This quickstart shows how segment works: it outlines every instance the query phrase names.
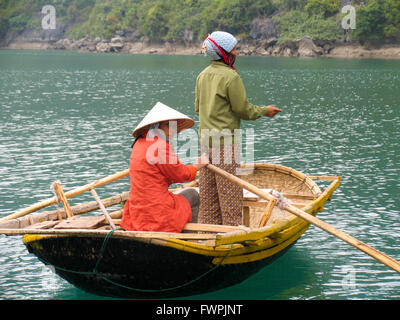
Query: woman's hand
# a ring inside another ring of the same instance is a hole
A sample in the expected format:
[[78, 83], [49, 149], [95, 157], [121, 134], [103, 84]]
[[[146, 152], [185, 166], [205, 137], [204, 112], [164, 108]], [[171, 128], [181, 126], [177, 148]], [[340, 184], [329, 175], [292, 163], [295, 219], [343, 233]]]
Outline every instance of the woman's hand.
[[277, 113], [282, 112], [282, 110], [274, 106], [270, 105], [266, 107], [268, 107], [268, 112], [266, 116], [271, 118], [275, 116]]
[[204, 167], [208, 164], [209, 164], [209, 158], [207, 154], [205, 153], [204, 153], [196, 160], [195, 164], [193, 164], [197, 169], [198, 170]]

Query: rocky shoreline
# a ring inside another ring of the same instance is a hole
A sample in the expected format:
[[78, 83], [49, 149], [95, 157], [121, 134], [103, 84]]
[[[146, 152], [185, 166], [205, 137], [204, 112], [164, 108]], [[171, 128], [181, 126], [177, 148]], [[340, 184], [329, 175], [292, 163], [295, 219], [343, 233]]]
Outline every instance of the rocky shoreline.
[[[368, 43], [361, 44], [357, 42], [321, 41], [314, 41], [309, 37], [305, 37], [296, 41], [288, 41], [279, 43], [277, 38], [273, 37], [266, 40], [243, 40], [239, 41], [238, 51], [240, 55], [251, 56], [307, 57], [355, 58], [377, 58], [400, 59], [400, 45], [396, 44]], [[51, 50], [65, 50], [81, 52], [106, 53], [142, 54], [193, 55], [201, 55], [201, 42], [197, 41], [180, 40], [158, 41], [130, 39], [122, 36], [118, 36], [108, 40], [98, 38], [94, 39], [85, 38], [77, 40], [73, 40], [66, 38], [58, 40], [36, 40], [21, 39], [13, 41], [2, 47], [6, 49]]]

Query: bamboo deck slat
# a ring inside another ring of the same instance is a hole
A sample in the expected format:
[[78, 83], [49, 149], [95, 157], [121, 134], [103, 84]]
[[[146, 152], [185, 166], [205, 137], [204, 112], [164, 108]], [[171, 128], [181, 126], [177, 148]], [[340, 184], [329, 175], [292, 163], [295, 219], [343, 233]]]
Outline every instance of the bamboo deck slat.
[[[99, 230], [77, 229], [41, 229], [28, 228], [24, 229], [0, 229], [0, 234], [3, 234], [11, 236], [23, 235], [28, 234], [41, 235], [86, 236], [99, 236], [103, 237], [109, 234], [110, 230]], [[179, 233], [157, 232], [135, 231], [121, 231], [117, 230], [119, 231], [114, 231], [113, 236], [117, 237], [128, 238], [139, 238], [148, 239], [152, 238], [157, 239], [173, 239], [208, 240], [212, 240], [216, 238], [216, 235], [209, 234], [193, 233]]]

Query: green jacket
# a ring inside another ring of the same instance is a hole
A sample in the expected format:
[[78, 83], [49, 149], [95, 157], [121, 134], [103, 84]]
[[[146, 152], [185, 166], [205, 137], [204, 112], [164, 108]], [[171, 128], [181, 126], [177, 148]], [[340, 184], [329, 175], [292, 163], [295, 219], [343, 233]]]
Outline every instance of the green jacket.
[[[240, 129], [240, 120], [254, 120], [267, 115], [268, 111], [267, 107], [256, 106], [248, 102], [246, 98], [246, 91], [241, 78], [235, 70], [222, 62], [212, 61], [211, 65], [204, 69], [197, 78], [195, 96], [195, 110], [199, 117], [200, 123], [199, 129], [201, 140], [203, 145], [208, 137], [203, 130], [206, 129], [210, 130], [215, 129], [219, 132], [223, 131], [233, 134], [235, 129]], [[221, 146], [224, 142], [222, 136], [220, 140]], [[209, 145], [213, 144], [209, 137]]]

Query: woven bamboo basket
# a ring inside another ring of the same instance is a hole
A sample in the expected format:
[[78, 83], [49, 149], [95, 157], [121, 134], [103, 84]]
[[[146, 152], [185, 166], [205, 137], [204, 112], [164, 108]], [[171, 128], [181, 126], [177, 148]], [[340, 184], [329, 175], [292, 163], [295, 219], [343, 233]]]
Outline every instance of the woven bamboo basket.
[[[261, 189], [271, 189], [276, 190], [292, 198], [291, 201], [295, 201], [298, 206], [304, 205], [311, 200], [318, 197], [321, 193], [321, 190], [315, 182], [303, 173], [293, 169], [279, 165], [271, 164], [257, 164], [253, 165], [242, 165], [242, 172], [240, 178], [256, 186]], [[250, 197], [244, 193], [244, 211], [249, 207], [249, 227], [257, 227], [266, 209], [267, 201], [258, 200]], [[267, 223], [269, 225], [289, 217], [293, 214], [275, 207], [272, 212], [271, 216]], [[250, 200], [253, 200], [254, 205]], [[245, 218], [245, 211], [243, 215]]]

